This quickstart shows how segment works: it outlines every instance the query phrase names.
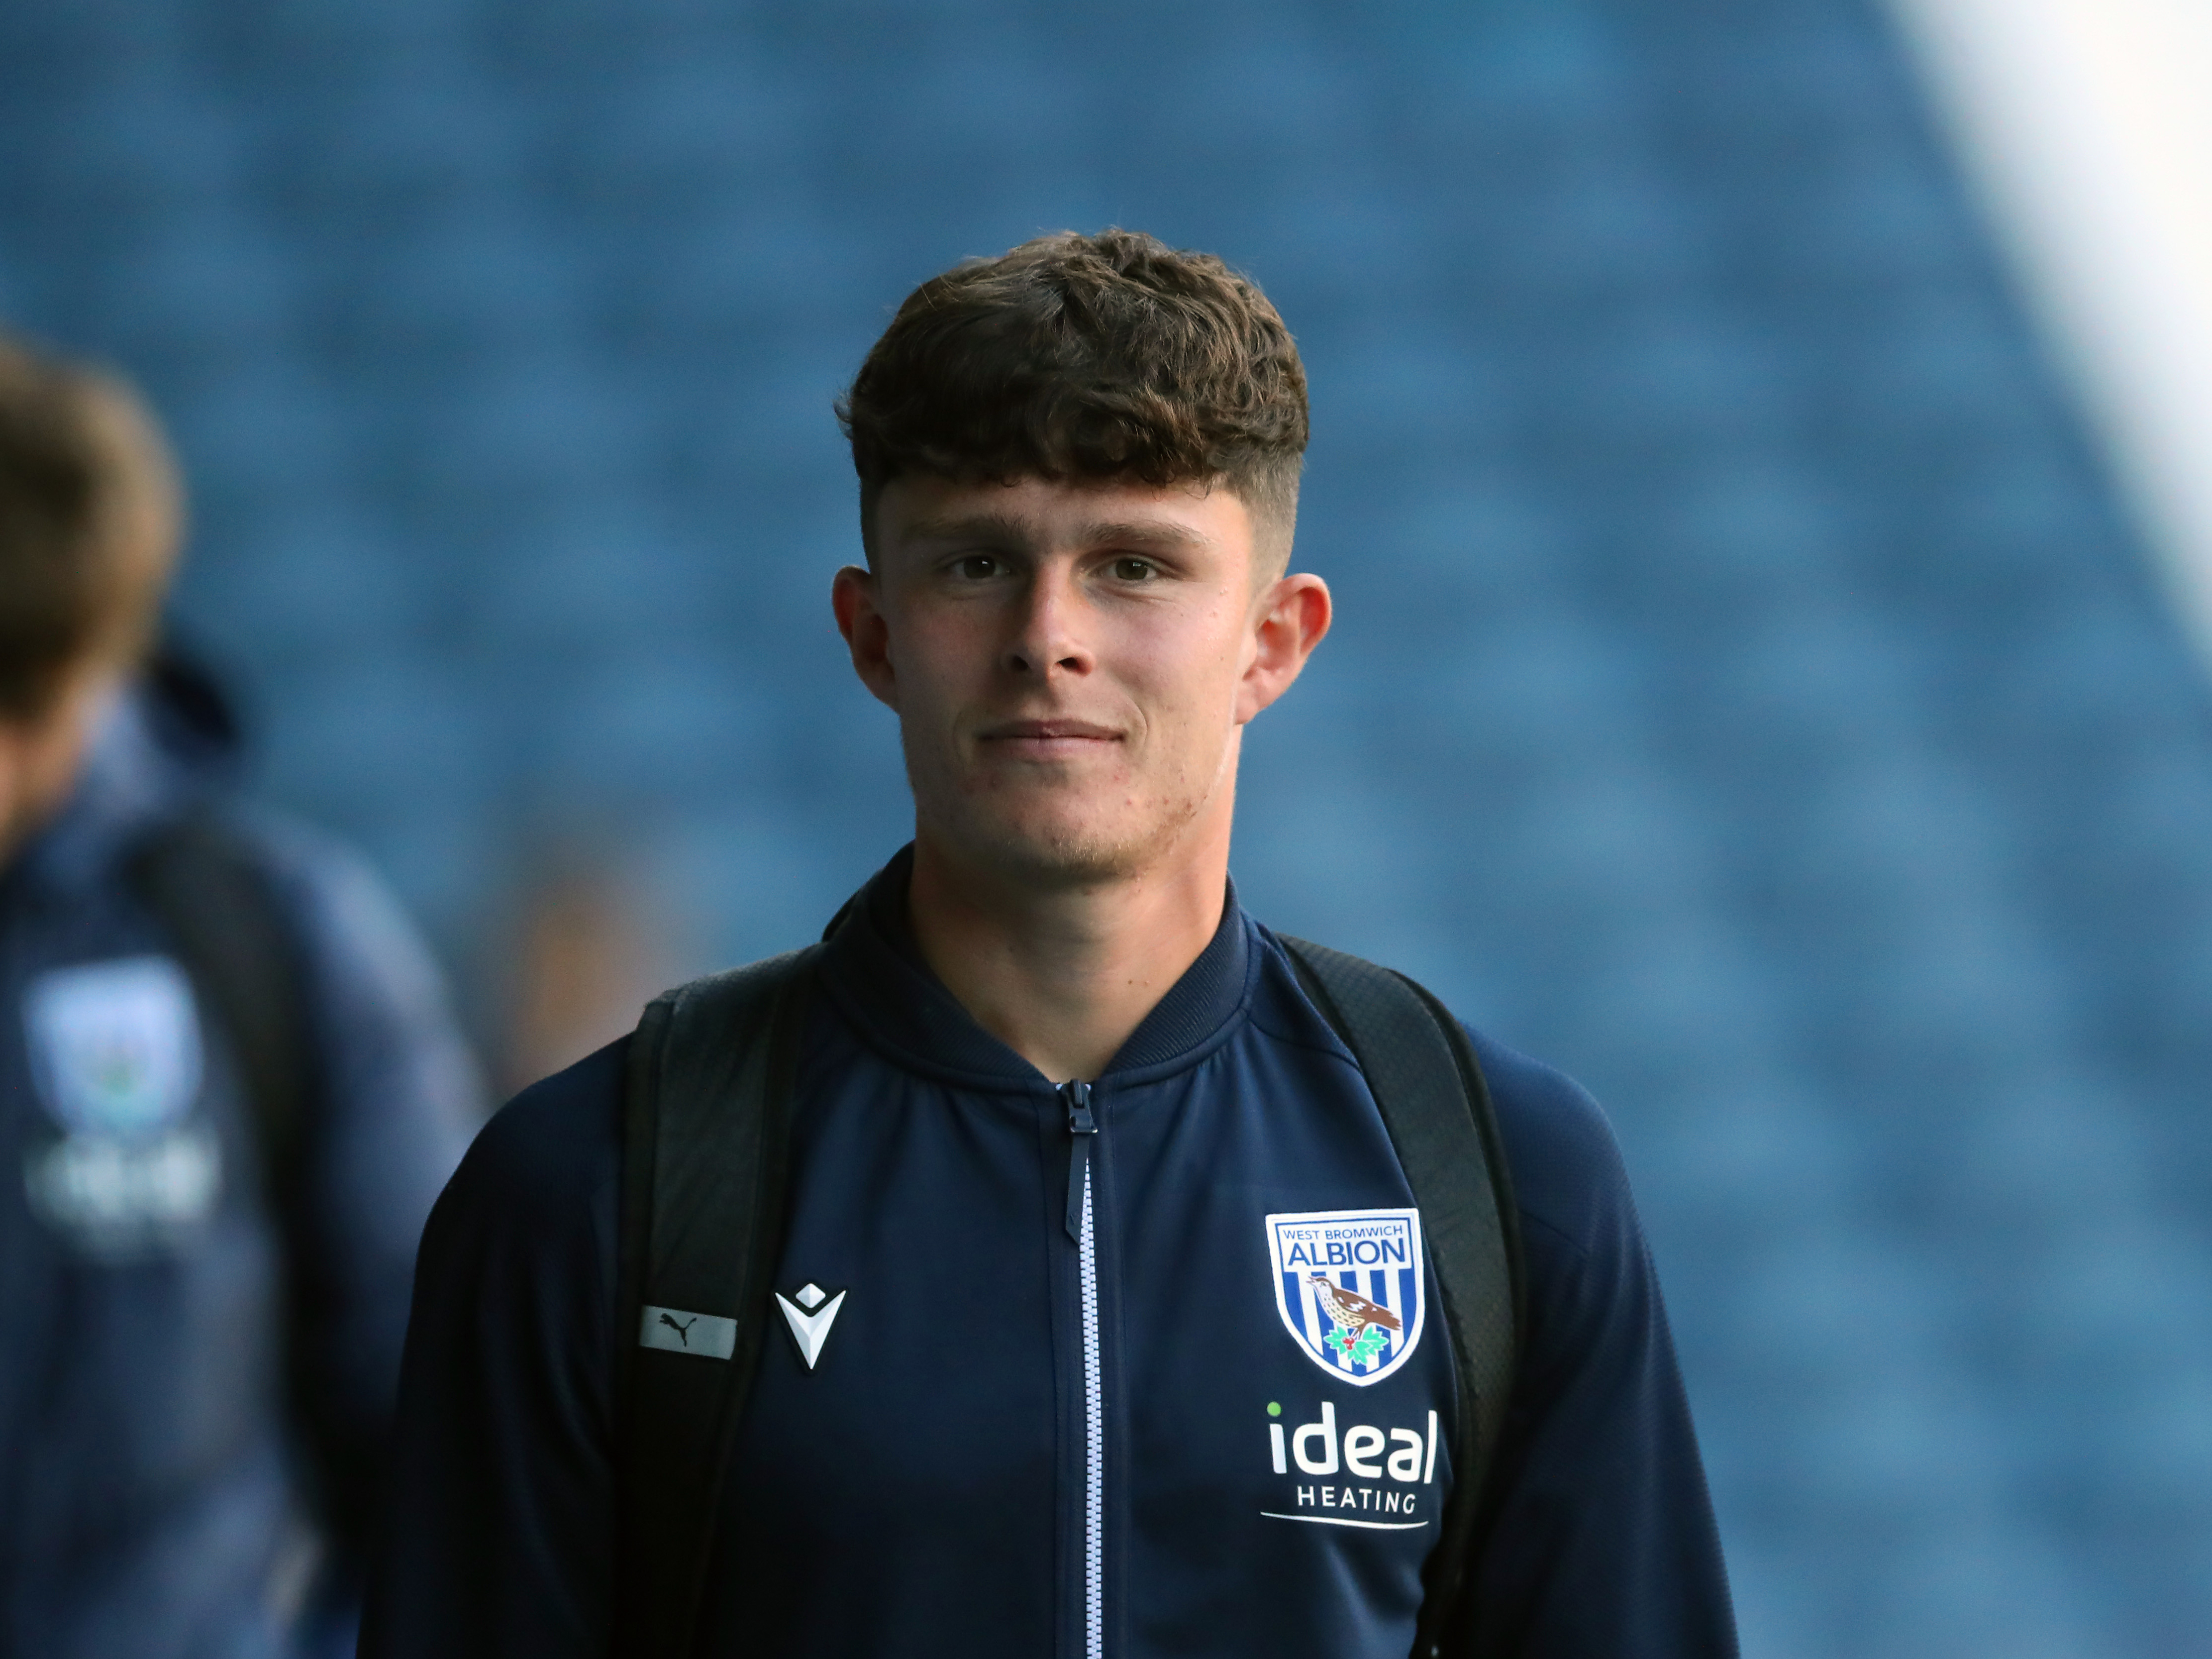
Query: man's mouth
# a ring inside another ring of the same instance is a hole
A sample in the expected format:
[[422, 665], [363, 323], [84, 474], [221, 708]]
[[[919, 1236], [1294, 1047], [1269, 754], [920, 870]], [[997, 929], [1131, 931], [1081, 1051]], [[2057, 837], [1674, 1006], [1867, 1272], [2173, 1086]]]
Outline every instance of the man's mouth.
[[1070, 758], [1099, 752], [1103, 745], [1121, 742], [1122, 735], [1115, 729], [1085, 721], [1062, 719], [1005, 721], [986, 728], [979, 734], [980, 741], [997, 752], [1033, 759]]

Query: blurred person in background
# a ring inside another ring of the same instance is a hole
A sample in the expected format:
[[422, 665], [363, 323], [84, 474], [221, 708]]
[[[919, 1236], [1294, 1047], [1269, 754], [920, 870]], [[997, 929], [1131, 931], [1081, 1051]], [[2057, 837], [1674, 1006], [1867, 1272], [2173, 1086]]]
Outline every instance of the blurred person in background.
[[[846, 402], [868, 567], [839, 573], [833, 603], [856, 672], [900, 720], [916, 834], [804, 953], [702, 981], [655, 1004], [637, 1031], [524, 1092], [480, 1136], [427, 1228], [403, 1387], [392, 1527], [362, 1626], [367, 1659], [601, 1659], [604, 1655], [1127, 1656], [1725, 1659], [1736, 1644], [1719, 1542], [1657, 1283], [1609, 1127], [1580, 1088], [1458, 1024], [1395, 975], [1274, 935], [1241, 910], [1227, 871], [1242, 728], [1290, 687], [1331, 621], [1322, 579], [1287, 571], [1308, 418], [1304, 369], [1275, 308], [1219, 260], [1115, 232], [1048, 237], [926, 283], [872, 350]], [[1353, 995], [1400, 1014], [1362, 1026]], [[1517, 1360], [1484, 1368], [1517, 1327]]]
[[167, 449], [143, 404], [118, 381], [0, 340], [0, 1653], [38, 1659], [177, 1659], [351, 1653], [365, 1538], [377, 1517], [413, 1259], [422, 1223], [479, 1115], [478, 1084], [429, 959], [388, 898], [357, 861], [314, 836], [246, 811], [234, 795], [235, 732], [212, 684], [179, 665], [144, 663], [181, 535], [180, 490]]

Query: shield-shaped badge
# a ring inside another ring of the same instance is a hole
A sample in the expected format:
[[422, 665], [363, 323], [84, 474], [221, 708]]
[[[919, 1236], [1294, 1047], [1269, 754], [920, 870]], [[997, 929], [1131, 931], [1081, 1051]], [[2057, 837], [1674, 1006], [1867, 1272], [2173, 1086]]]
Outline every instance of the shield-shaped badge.
[[149, 955], [49, 971], [32, 981], [24, 1005], [34, 1074], [52, 1114], [73, 1133], [130, 1137], [163, 1128], [186, 1113], [198, 1096], [202, 1070], [200, 1034], [189, 981], [175, 961]]
[[1364, 1387], [1395, 1373], [1417, 1348], [1423, 1328], [1426, 1297], [1419, 1210], [1401, 1208], [1273, 1214], [1265, 1218], [1278, 1306], [1285, 1328], [1311, 1360], [1340, 1380]]

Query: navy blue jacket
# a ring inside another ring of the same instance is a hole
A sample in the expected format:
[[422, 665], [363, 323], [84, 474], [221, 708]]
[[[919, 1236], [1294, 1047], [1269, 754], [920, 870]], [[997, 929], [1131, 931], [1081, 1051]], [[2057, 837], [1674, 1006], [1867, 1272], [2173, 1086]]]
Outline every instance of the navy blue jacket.
[[[298, 1458], [286, 1441], [282, 1240], [263, 1200], [256, 1138], [226, 1031], [202, 1011], [165, 934], [125, 873], [131, 848], [179, 813], [220, 808], [216, 748], [192, 741], [167, 707], [139, 696], [122, 706], [99, 736], [72, 801], [0, 874], [0, 1654], [13, 1659], [241, 1659], [287, 1651], [350, 1651], [344, 1602], [359, 1595], [360, 1564], [331, 1563], [304, 1622], [290, 1616], [308, 1589]], [[316, 1120], [304, 1170], [314, 1260], [293, 1263], [331, 1299], [302, 1366], [332, 1431], [373, 1462], [387, 1435], [419, 1227], [480, 1117], [477, 1085], [427, 958], [381, 890], [352, 858], [295, 829], [238, 818], [235, 830], [257, 853], [295, 938], [310, 1028]]]
[[[880, 875], [830, 943], [799, 1079], [792, 1219], [775, 1284], [793, 1340], [771, 1335], [738, 1436], [704, 1613], [712, 1654], [924, 1656], [1401, 1656], [1410, 1650], [1426, 1559], [1452, 1480], [1453, 1360], [1420, 1260], [1408, 1186], [1357, 1065], [1302, 994], [1278, 944], [1231, 901], [1216, 938], [1096, 1082], [1089, 1257], [1067, 1224], [1072, 1139], [1065, 1097], [971, 1019], [919, 962], [904, 916], [905, 859]], [[609, 1650], [613, 1371], [615, 1269], [622, 1042], [520, 1095], [479, 1138], [426, 1231], [403, 1385], [395, 1528], [370, 1591], [365, 1659], [597, 1659]], [[1735, 1650], [1721, 1554], [1658, 1291], [1610, 1133], [1589, 1099], [1559, 1075], [1478, 1037], [1516, 1182], [1528, 1256], [1531, 1328], [1474, 1583], [1479, 1608], [1471, 1654], [1720, 1656]], [[841, 1297], [810, 1368], [797, 1331]]]

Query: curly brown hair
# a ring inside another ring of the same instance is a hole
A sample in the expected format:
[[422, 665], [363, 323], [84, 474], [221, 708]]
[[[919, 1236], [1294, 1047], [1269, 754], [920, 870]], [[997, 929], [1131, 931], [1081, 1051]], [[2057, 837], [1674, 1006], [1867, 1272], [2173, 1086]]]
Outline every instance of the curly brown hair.
[[1309, 427], [1305, 376], [1292, 338], [1274, 307], [1255, 284], [1211, 254], [1174, 250], [1148, 234], [1111, 228], [1092, 236], [1066, 231], [1028, 241], [996, 258], [969, 260], [922, 284], [906, 300], [836, 407], [860, 481], [864, 543], [878, 493], [895, 477], [917, 472], [973, 482], [1040, 478], [1225, 485], [1246, 505], [1277, 570], [1287, 556]]
[[181, 505], [173, 466], [152, 417], [131, 390], [111, 377], [53, 359], [0, 337], [0, 717], [36, 718], [62, 690], [71, 672], [95, 658], [128, 659], [149, 635], [174, 553]]

